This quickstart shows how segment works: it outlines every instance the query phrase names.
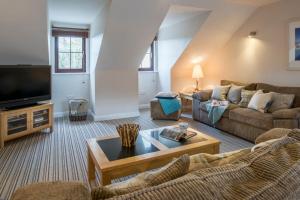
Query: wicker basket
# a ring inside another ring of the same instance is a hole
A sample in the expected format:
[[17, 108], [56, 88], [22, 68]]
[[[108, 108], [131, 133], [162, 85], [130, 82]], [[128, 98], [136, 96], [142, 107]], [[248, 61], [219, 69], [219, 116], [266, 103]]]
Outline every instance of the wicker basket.
[[70, 100], [69, 101], [69, 117], [70, 121], [85, 121], [87, 119], [88, 109], [88, 104], [89, 106], [88, 100], [84, 99], [72, 99]]

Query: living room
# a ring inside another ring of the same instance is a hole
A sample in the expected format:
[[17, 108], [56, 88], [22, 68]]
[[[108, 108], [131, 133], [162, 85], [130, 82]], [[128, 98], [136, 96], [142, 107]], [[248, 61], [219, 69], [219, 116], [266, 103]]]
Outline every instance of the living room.
[[88, 1], [54, 0], [1, 0], [0, 5], [0, 86], [0, 200], [75, 199], [86, 200], [111, 199], [300, 199], [300, 54], [300, 2], [296, 0], [198, 0], [92, 0]]

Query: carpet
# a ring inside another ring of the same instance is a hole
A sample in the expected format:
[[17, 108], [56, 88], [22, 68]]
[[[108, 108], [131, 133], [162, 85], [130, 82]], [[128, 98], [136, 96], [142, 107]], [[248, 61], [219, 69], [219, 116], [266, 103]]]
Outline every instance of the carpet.
[[[86, 139], [101, 136], [116, 134], [115, 126], [124, 123], [140, 123], [142, 130], [177, 124], [179, 122], [171, 121], [151, 121], [149, 110], [142, 110], [140, 117], [116, 120], [111, 120], [103, 122], [95, 122], [90, 119], [83, 122], [70, 122], [67, 117], [56, 118], [53, 133], [44, 132], [38, 133], [12, 141], [6, 143], [4, 148], [0, 149], [0, 198], [9, 199], [12, 194], [18, 187], [35, 182], [54, 181], [60, 180], [63, 181], [82, 181], [87, 183], [87, 156]], [[253, 146], [253, 144], [231, 135], [194, 121], [189, 118], [182, 118], [180, 121], [188, 122], [191, 127], [216, 138], [222, 142], [220, 152], [226, 152]], [[126, 178], [113, 181], [120, 181]]]

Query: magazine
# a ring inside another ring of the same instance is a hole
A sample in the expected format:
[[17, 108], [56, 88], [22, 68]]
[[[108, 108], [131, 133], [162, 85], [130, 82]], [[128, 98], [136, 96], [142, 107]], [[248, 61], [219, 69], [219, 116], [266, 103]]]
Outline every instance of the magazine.
[[180, 141], [187, 140], [197, 135], [197, 133], [192, 131], [186, 131], [186, 133], [181, 132], [179, 128], [175, 127], [173, 128], [167, 128], [163, 129], [161, 133], [160, 132], [160, 136], [165, 138], [179, 142]]
[[220, 106], [228, 106], [229, 102], [227, 101], [212, 100], [211, 102], [211, 106], [215, 107]]

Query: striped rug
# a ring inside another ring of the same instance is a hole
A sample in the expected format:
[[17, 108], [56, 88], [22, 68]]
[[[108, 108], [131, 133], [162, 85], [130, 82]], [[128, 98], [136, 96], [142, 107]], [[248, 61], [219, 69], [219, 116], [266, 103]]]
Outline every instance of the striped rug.
[[[149, 110], [143, 110], [140, 117], [127, 119], [104, 121], [106, 122], [93, 122], [91, 119], [84, 122], [70, 122], [67, 117], [59, 118], [55, 118], [54, 132], [50, 134], [46, 132], [38, 133], [6, 143], [4, 148], [0, 149], [0, 198], [9, 199], [12, 194], [18, 187], [35, 182], [63, 180], [61, 181], [74, 181], [72, 180], [87, 182], [87, 164], [86, 160], [87, 156], [86, 139], [101, 136], [116, 134], [115, 126], [122, 123], [131, 123], [129, 122], [139, 123], [143, 129], [149, 129], [176, 124], [179, 122], [169, 121], [151, 121]], [[248, 147], [251, 147], [253, 144], [200, 123], [194, 121], [189, 118], [182, 118], [181, 121], [189, 122], [190, 126], [204, 133], [212, 136], [218, 139], [222, 142], [220, 152], [226, 152]]]

